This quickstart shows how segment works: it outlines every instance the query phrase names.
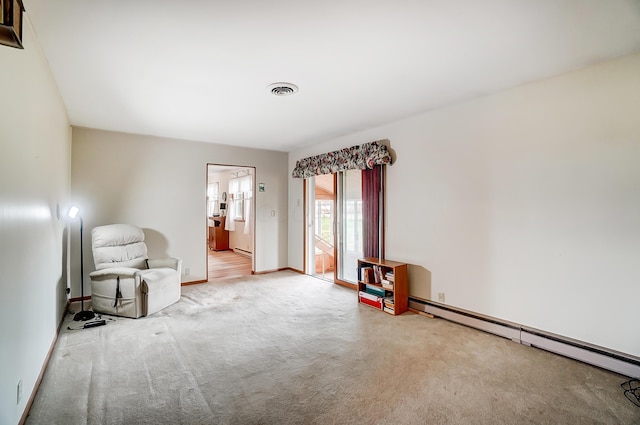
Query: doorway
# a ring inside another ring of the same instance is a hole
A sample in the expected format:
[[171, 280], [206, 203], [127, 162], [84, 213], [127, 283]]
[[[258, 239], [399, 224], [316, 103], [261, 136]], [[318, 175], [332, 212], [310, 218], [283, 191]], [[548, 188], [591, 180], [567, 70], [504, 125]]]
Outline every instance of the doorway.
[[235, 165], [207, 164], [206, 201], [206, 214], [207, 224], [205, 234], [206, 238], [207, 264], [207, 281], [214, 281], [219, 279], [249, 275], [253, 273], [255, 261], [254, 249], [255, 233], [255, 207], [254, 202], [255, 168]]

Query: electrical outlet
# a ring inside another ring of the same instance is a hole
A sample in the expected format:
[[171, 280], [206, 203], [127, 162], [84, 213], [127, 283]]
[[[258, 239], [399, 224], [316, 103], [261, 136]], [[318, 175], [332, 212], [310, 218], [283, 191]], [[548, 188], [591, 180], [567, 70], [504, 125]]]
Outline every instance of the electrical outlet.
[[190, 268], [186, 267], [185, 270], [185, 275], [190, 275]]
[[19, 380], [17, 384], [17, 403], [18, 405], [21, 401], [22, 397], [22, 387], [23, 385], [22, 380]]
[[445, 303], [445, 294], [444, 292], [440, 292], [439, 294], [438, 292], [438, 298], [439, 302], [444, 303]]
[[271, 210], [271, 216], [274, 217], [276, 216], [276, 212], [275, 210]]

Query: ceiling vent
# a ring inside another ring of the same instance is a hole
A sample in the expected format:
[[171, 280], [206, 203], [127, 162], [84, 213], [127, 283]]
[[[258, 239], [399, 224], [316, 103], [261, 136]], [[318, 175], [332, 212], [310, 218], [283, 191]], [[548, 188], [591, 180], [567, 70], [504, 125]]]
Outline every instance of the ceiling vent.
[[272, 94], [276, 96], [287, 96], [295, 94], [298, 90], [298, 87], [294, 84], [281, 82], [271, 84], [267, 88]]

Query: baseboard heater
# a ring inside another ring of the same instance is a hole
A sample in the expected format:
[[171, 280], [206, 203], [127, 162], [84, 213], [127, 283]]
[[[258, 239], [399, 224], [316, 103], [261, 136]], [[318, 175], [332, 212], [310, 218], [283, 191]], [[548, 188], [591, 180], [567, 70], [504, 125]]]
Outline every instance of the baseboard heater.
[[640, 378], [640, 358], [584, 342], [521, 325], [438, 303], [411, 298], [409, 298], [409, 307], [415, 310], [422, 311], [447, 320], [477, 329], [509, 339], [515, 342], [545, 350], [551, 352], [621, 374], [633, 378]]
[[252, 257], [252, 252], [239, 248], [234, 248], [233, 250], [234, 252], [247, 257]]

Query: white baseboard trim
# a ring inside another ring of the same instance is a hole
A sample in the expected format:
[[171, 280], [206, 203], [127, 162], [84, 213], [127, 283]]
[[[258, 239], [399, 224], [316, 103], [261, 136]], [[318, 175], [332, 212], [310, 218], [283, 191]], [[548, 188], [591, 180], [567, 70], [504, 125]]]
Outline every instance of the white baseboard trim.
[[541, 349], [621, 374], [633, 378], [640, 378], [640, 358], [595, 345], [510, 322], [434, 302], [409, 298], [409, 307], [457, 323], [474, 328], [509, 339], [515, 342]]
[[233, 248], [233, 251], [238, 254], [251, 258], [252, 256], [252, 252], [239, 248]]

